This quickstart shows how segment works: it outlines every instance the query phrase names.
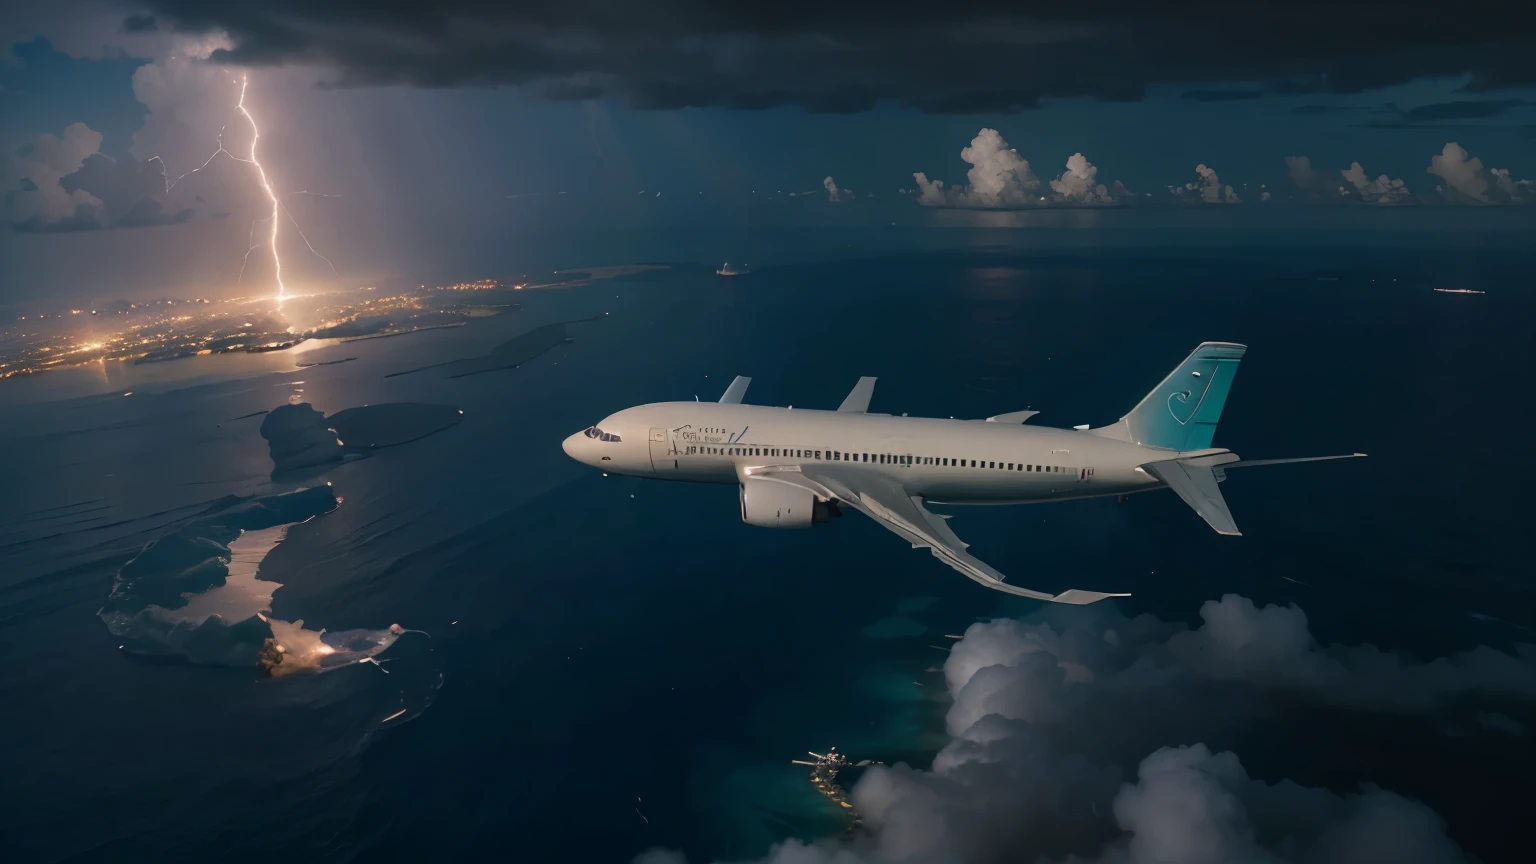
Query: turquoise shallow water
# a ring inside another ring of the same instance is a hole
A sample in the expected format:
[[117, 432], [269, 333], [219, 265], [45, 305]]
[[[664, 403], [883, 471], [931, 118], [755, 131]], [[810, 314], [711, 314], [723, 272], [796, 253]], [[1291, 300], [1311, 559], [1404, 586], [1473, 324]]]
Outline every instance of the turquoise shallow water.
[[[523, 860], [624, 860], [651, 845], [685, 849], [693, 860], [761, 854], [773, 840], [839, 832], [842, 818], [787, 760], [834, 745], [854, 757], [925, 764], [945, 741], [941, 648], [975, 619], [1034, 608], [985, 591], [856, 516], [807, 532], [772, 533], [740, 524], [733, 490], [598, 476], [562, 456], [560, 440], [618, 408], [646, 401], [716, 397], [736, 373], [753, 376], [753, 402], [833, 407], [859, 375], [879, 375], [875, 411], [979, 417], [1032, 407], [1054, 426], [1114, 420], [1200, 340], [1250, 344], [1216, 440], [1252, 458], [1369, 451], [1363, 463], [1247, 472], [1223, 487], [1246, 536], [1227, 543], [1169, 496], [1019, 508], [957, 508], [954, 526], [983, 560], [1051, 589], [1082, 584], [1133, 591], [1125, 610], [1190, 621], [1201, 602], [1232, 590], [1267, 602], [1300, 602], [1322, 640], [1366, 642], [1429, 656], [1528, 637], [1536, 595], [1521, 551], [1532, 508], [1521, 487], [1534, 457], [1494, 433], [1527, 426], [1533, 310], [1528, 257], [1414, 250], [1212, 249], [1061, 255], [1000, 250], [891, 255], [765, 266], [726, 282], [701, 263], [529, 298], [526, 310], [459, 329], [345, 346], [358, 361], [282, 374], [267, 354], [196, 385], [154, 383], [127, 399], [98, 397], [8, 407], [0, 424], [0, 468], [11, 481], [0, 514], [0, 690], [14, 718], [0, 829], [25, 860], [172, 858], [480, 858], [515, 846]], [[130, 656], [97, 618], [117, 571], [142, 548], [227, 495], [266, 495], [294, 488], [272, 480], [258, 419], [230, 420], [283, 403], [302, 377], [305, 399], [327, 414], [370, 402], [413, 401], [462, 407], [462, 424], [300, 481], [333, 483], [337, 508], [293, 527], [259, 565], [278, 584], [272, 614], [335, 630], [406, 625], [432, 638], [402, 638], [372, 665], [269, 681], [252, 669]], [[1534, 766], [1528, 737], [1504, 741], [1498, 758], [1478, 742], [1349, 720], [1301, 718], [1243, 755], [1248, 770], [1322, 784], [1373, 779], [1426, 800], [1465, 847], [1494, 861], [1517, 843], [1518, 826], [1497, 818], [1497, 781], [1516, 782]], [[535, 325], [609, 312], [604, 320], [571, 326], [569, 341], [521, 367], [460, 378], [389, 373], [482, 353]], [[1488, 290], [1482, 297], [1434, 294], [1449, 285]], [[411, 714], [385, 724], [406, 693]]]

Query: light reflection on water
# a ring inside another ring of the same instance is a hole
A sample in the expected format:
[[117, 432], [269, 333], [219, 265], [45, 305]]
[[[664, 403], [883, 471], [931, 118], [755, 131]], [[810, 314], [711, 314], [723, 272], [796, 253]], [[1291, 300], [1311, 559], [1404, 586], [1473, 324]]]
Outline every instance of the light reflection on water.
[[380, 629], [353, 629], [332, 634], [304, 628], [302, 619], [291, 623], [270, 616], [272, 599], [281, 584], [260, 578], [261, 566], [293, 526], [333, 511], [341, 502], [328, 484], [291, 492], [254, 498], [217, 508], [154, 540], [119, 570], [106, 606], [98, 614], [111, 632], [124, 640], [120, 647], [131, 653], [178, 658], [195, 664], [254, 667], [259, 664], [272, 674], [331, 670], [347, 664], [373, 660], [407, 631], [397, 624]]
[[183, 595], [187, 603], [178, 613], [183, 620], [199, 622], [211, 616], [218, 616], [231, 621], [239, 621], [270, 610], [273, 594], [281, 585], [275, 582], [259, 579], [257, 574], [262, 561], [285, 537], [292, 522], [269, 528], [243, 531], [238, 538], [229, 544], [230, 556], [225, 584], [202, 593], [187, 593]]

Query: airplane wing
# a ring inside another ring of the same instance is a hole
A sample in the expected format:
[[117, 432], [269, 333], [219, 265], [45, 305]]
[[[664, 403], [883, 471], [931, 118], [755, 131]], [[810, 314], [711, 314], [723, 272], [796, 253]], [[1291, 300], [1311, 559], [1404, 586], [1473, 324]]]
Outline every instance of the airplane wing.
[[1003, 574], [966, 552], [967, 544], [960, 540], [947, 525], [947, 517], [925, 510], [919, 497], [912, 496], [897, 482], [880, 474], [848, 466], [823, 465], [767, 466], [748, 469], [749, 474], [804, 487], [823, 498], [835, 499], [858, 510], [911, 543], [914, 548], [928, 548], [935, 557], [982, 585], [1003, 592], [1045, 601], [1082, 605], [1107, 598], [1130, 595], [1070, 589], [1056, 595], [1024, 588], [1006, 582]]

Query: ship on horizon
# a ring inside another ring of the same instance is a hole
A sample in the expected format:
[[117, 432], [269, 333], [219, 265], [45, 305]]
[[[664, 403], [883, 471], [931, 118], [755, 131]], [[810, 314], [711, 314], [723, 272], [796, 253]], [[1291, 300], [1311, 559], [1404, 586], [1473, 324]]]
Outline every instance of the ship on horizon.
[[715, 271], [718, 276], [729, 276], [746, 275], [749, 271], [744, 264], [740, 269], [735, 269], [727, 260], [721, 268]]

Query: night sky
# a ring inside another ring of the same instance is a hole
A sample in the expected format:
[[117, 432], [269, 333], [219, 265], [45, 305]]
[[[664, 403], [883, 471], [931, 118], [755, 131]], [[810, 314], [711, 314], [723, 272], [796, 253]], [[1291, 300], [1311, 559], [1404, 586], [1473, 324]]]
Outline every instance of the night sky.
[[571, 236], [689, 225], [928, 225], [941, 210], [1153, 206], [1473, 206], [1533, 203], [1536, 171], [1536, 30], [1501, 4], [1465, 3], [1446, 13], [1385, 3], [1187, 3], [1168, 13], [1137, 3], [718, 3], [266, 2], [99, 2], [10, 6], [0, 20], [0, 90], [6, 221], [0, 303], [118, 292], [231, 290], [252, 224], [268, 211], [253, 171], [223, 156], [167, 193], [167, 182], [203, 164], [223, 140], [231, 155], [248, 156], [251, 129], [235, 110], [241, 76], [249, 76], [248, 106], [261, 127], [260, 159], [289, 211], [349, 281], [452, 270], [455, 278], [516, 266], [517, 237], [580, 259]]

